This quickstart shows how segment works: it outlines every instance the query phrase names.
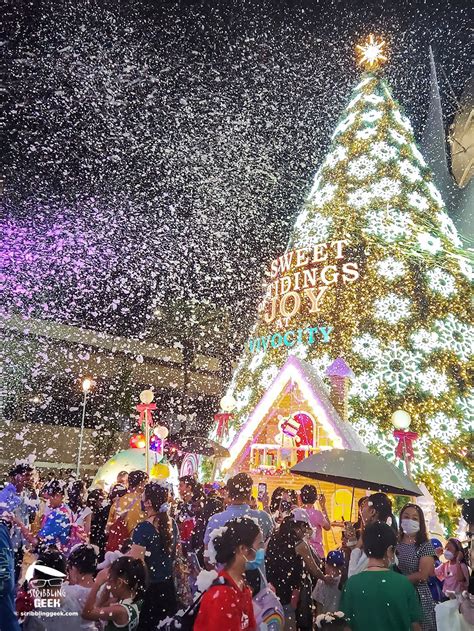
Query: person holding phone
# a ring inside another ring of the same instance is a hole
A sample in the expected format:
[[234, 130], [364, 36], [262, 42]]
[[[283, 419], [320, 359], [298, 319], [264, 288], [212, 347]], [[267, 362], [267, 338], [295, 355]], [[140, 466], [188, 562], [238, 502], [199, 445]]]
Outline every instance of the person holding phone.
[[[313, 533], [309, 540], [310, 545], [319, 558], [323, 559], [325, 556], [322, 540], [322, 530], [330, 531], [330, 521], [327, 513], [324, 494], [318, 495], [317, 491], [314, 485], [303, 485], [301, 492], [301, 499], [303, 507], [306, 511]], [[318, 510], [313, 506], [318, 499], [322, 510]]]

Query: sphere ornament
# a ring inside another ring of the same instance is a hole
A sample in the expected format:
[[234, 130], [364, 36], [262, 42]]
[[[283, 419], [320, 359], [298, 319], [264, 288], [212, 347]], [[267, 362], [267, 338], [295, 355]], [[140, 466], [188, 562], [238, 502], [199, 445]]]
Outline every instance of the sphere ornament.
[[144, 404], [149, 404], [153, 401], [154, 397], [154, 394], [152, 390], [145, 390], [140, 393], [140, 401]]
[[227, 395], [223, 396], [220, 402], [220, 406], [223, 411], [229, 413], [236, 408], [237, 404], [236, 399], [231, 395]]
[[394, 427], [401, 430], [406, 430], [409, 428], [411, 421], [411, 417], [406, 411], [399, 409], [394, 412], [391, 417], [391, 421]]

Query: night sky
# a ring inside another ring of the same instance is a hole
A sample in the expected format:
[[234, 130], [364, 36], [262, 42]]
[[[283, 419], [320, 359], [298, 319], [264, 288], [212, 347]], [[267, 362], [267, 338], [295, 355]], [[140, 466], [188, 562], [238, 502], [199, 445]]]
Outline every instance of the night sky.
[[230, 313], [229, 354], [235, 357], [254, 319], [265, 265], [285, 248], [291, 227], [359, 71], [354, 61], [353, 45], [372, 31], [388, 39], [391, 53], [386, 75], [397, 99], [405, 107], [419, 139], [426, 117], [429, 88], [428, 44], [433, 43], [438, 67], [447, 124], [469, 74], [468, 2], [308, 2], [183, 2], [52, 0], [15, 1], [7, 19], [8, 113], [6, 172], [5, 176], [7, 313], [61, 321], [124, 335], [146, 336], [154, 307], [183, 298], [208, 299]]

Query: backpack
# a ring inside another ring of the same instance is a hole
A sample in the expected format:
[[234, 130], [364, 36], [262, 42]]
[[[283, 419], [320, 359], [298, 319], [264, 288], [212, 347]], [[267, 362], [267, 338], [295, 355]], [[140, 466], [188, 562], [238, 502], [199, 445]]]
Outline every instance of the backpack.
[[[126, 522], [126, 518], [128, 513], [138, 500], [136, 498], [128, 507], [126, 511], [122, 512], [110, 527], [107, 540], [106, 551], [115, 551], [120, 549], [125, 540], [129, 538], [130, 534]], [[116, 509], [117, 513], [118, 505], [119, 498], [117, 498]]]
[[199, 612], [201, 602], [204, 595], [208, 590], [215, 586], [224, 585], [231, 586], [229, 582], [222, 577], [215, 579], [207, 589], [202, 592], [197, 593], [194, 600], [188, 608], [180, 611], [171, 618], [167, 618], [158, 624], [157, 629], [161, 631], [192, 631], [194, 626], [195, 621]]

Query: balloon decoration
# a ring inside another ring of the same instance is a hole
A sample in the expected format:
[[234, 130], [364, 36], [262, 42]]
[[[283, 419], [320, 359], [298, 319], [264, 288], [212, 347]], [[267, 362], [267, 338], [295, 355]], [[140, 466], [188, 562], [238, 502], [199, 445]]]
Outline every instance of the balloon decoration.
[[131, 436], [130, 441], [130, 447], [134, 449], [144, 449], [146, 445], [146, 440], [144, 434], [139, 433], [141, 434], [135, 434]]
[[150, 474], [153, 479], [157, 479], [161, 480], [166, 479], [170, 476], [170, 470], [168, 465], [163, 463], [155, 463], [151, 469]]

